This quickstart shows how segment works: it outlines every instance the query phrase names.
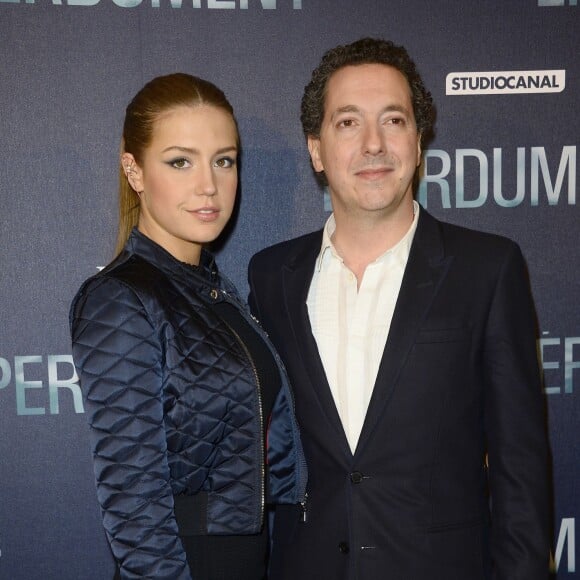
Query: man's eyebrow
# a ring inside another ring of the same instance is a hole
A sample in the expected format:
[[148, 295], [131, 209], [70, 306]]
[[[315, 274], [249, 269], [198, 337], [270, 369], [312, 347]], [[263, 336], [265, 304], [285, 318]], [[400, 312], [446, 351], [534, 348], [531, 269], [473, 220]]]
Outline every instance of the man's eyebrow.
[[400, 105], [394, 104], [395, 105], [390, 105], [386, 107], [382, 110], [382, 113], [389, 112], [400, 112], [406, 115], [410, 115], [410, 110], [406, 107], [404, 105]]
[[[362, 112], [361, 108], [355, 105], [345, 105], [337, 109], [332, 113], [331, 118], [334, 118], [338, 115], [345, 113], [360, 113]], [[391, 112], [400, 112], [406, 115], [410, 115], [410, 112], [408, 108], [402, 105], [393, 104], [385, 106], [380, 112], [380, 114]]]
[[337, 116], [344, 113], [360, 113], [361, 109], [355, 105], [347, 105], [340, 107], [331, 113], [331, 120], [335, 118]]

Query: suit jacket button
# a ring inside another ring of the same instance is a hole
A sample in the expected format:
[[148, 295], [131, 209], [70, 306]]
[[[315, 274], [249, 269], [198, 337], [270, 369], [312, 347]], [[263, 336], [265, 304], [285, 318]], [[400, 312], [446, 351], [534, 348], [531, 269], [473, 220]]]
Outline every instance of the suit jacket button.
[[341, 553], [345, 554], [349, 553], [349, 546], [347, 542], [341, 542], [338, 544], [338, 548]]
[[364, 477], [362, 473], [357, 471], [350, 474], [350, 478], [352, 483], [357, 484], [361, 483], [363, 481]]

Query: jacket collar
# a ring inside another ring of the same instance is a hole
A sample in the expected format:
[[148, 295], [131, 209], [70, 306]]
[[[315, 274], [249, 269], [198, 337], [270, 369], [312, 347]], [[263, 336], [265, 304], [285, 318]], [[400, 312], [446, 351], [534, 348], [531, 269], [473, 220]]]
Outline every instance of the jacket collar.
[[[384, 412], [398, 383], [399, 375], [406, 361], [420, 327], [453, 259], [446, 255], [439, 222], [421, 207], [418, 222], [386, 346], [383, 355], [368, 412], [355, 454], [361, 455]], [[295, 251], [282, 269], [284, 297], [294, 338], [308, 373], [322, 413], [334, 428], [346, 457], [352, 457], [330, 390], [311, 330], [306, 304], [306, 299], [317, 257], [321, 248], [323, 232], [320, 230], [297, 240]]]
[[379, 368], [377, 378], [355, 455], [362, 453], [378, 423], [384, 418], [385, 410], [398, 384], [400, 375], [416, 340], [417, 335], [442, 284], [453, 260], [452, 256], [446, 255], [440, 222], [422, 208], [416, 233], [402, 283], [385, 349]]
[[213, 254], [202, 248], [200, 265], [192, 265], [179, 261], [161, 246], [143, 234], [135, 227], [131, 232], [123, 250], [118, 259], [123, 260], [135, 255], [142, 258], [170, 277], [178, 277], [191, 283], [195, 279], [206, 284], [215, 285], [220, 285], [220, 278]]

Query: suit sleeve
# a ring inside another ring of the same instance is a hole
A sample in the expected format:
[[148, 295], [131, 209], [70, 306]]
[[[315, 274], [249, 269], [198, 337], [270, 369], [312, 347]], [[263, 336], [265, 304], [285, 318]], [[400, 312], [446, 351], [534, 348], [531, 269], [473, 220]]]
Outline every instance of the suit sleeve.
[[503, 262], [491, 306], [486, 330], [484, 359], [486, 378], [485, 426], [488, 447], [489, 475], [492, 509], [491, 548], [493, 566], [493, 580], [547, 580], [549, 564], [549, 511], [548, 455], [543, 393], [541, 387], [536, 346], [535, 316], [523, 258], [518, 247], [514, 243]]
[[259, 302], [257, 294], [256, 275], [256, 264], [257, 260], [255, 256], [250, 260], [248, 268], [248, 280], [250, 291], [248, 298], [248, 304], [251, 312], [259, 321], [261, 318], [259, 307]]
[[169, 481], [162, 394], [163, 354], [156, 332], [141, 302], [130, 288], [115, 279], [96, 278], [79, 292], [71, 309], [71, 330], [74, 360], [79, 376], [89, 423], [98, 498], [102, 511], [104, 527], [114, 556], [120, 567], [122, 578], [156, 578], [188, 580], [190, 575], [173, 512], [173, 496]]

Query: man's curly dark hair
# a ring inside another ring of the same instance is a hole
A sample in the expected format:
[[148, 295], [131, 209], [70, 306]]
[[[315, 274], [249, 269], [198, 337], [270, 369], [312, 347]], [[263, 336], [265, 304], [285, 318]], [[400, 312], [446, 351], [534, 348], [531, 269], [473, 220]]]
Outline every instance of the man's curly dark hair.
[[423, 136], [428, 135], [432, 129], [434, 118], [434, 110], [431, 94], [426, 89], [413, 61], [404, 47], [398, 46], [387, 40], [371, 38], [362, 38], [350, 44], [338, 46], [326, 52], [317, 68], [313, 71], [310, 82], [305, 88], [301, 104], [301, 120], [305, 136], [319, 137], [324, 113], [324, 104], [328, 82], [333, 73], [346, 66], [369, 64], [382, 64], [391, 66], [403, 74], [410, 86], [413, 109], [418, 131]]

